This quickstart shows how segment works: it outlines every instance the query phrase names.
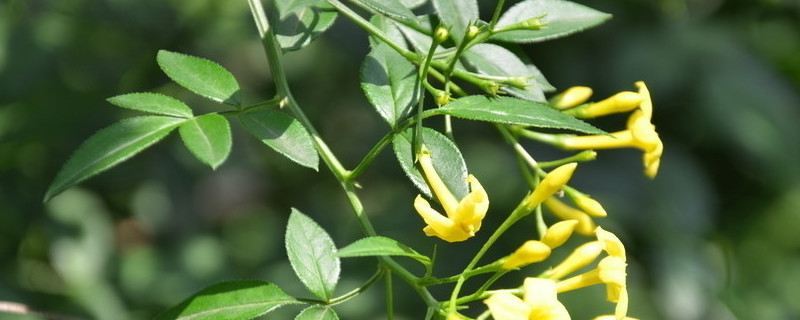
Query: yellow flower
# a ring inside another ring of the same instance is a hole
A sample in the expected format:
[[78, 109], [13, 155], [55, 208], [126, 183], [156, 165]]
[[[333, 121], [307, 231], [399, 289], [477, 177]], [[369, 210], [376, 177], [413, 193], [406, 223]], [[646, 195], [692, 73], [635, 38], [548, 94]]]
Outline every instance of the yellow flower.
[[652, 103], [649, 92], [645, 84], [640, 81], [635, 84], [639, 89], [638, 95], [642, 98], [635, 112], [634, 110], [629, 117], [626, 130], [615, 132], [608, 135], [570, 136], [562, 136], [559, 142], [561, 147], [568, 149], [578, 150], [583, 149], [601, 149], [631, 147], [640, 149], [644, 151], [643, 160], [646, 175], [651, 178], [656, 177], [660, 163], [660, 158], [663, 152], [663, 144], [655, 130], [655, 126], [651, 124], [652, 112]]
[[551, 252], [551, 248], [543, 242], [534, 240], [527, 241], [513, 253], [506, 258], [503, 262], [502, 268], [508, 270], [515, 269], [533, 263], [542, 261], [548, 258]]
[[596, 224], [588, 214], [576, 208], [570, 206], [562, 202], [555, 197], [551, 196], [544, 201], [544, 204], [554, 215], [563, 220], [577, 220], [578, 224], [575, 229], [576, 232], [583, 235], [593, 235], [596, 227]]
[[469, 194], [459, 201], [455, 197], [446, 186], [434, 169], [429, 151], [423, 149], [418, 158], [421, 166], [431, 189], [441, 204], [447, 216], [444, 216], [431, 207], [428, 201], [418, 195], [414, 202], [414, 206], [427, 225], [423, 230], [429, 236], [436, 236], [448, 242], [454, 242], [463, 241], [473, 236], [480, 229], [482, 220], [488, 210], [489, 201], [488, 196], [482, 186], [474, 176], [469, 175], [467, 179], [471, 190]]
[[575, 189], [571, 188], [565, 188], [566, 194], [575, 204], [577, 206], [586, 213], [592, 216], [597, 217], [606, 217], [607, 213], [603, 207], [600, 203], [589, 196]]
[[602, 248], [608, 255], [599, 262], [597, 268], [593, 270], [559, 282], [557, 283], [558, 292], [563, 292], [577, 289], [601, 283], [606, 284], [607, 300], [616, 303], [615, 312], [615, 316], [617, 320], [623, 320], [627, 314], [628, 304], [628, 295], [626, 285], [626, 263], [625, 250], [621, 241], [613, 234], [598, 227], [596, 231], [598, 242]]
[[489, 298], [484, 301], [488, 306], [490, 312], [495, 320], [567, 320], [571, 319], [569, 314], [565, 307], [557, 300], [557, 288], [554, 280], [535, 278], [528, 278], [524, 281], [523, 288], [523, 300], [508, 292], [500, 292], [492, 294]]
[[569, 180], [577, 167], [577, 163], [571, 162], [560, 166], [553, 170], [544, 178], [530, 195], [526, 198], [526, 205], [529, 210], [533, 209], [549, 197], [560, 190]]

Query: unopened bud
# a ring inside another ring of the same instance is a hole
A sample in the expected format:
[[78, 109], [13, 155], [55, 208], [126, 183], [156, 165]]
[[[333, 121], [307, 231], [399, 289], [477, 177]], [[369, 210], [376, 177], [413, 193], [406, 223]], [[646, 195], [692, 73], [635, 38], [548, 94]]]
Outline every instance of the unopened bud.
[[528, 209], [533, 209], [549, 197], [561, 189], [569, 180], [577, 167], [577, 163], [573, 162], [571, 163], [565, 164], [553, 170], [545, 177], [528, 197], [526, 205]]
[[543, 242], [534, 240], [530, 240], [525, 242], [522, 246], [504, 260], [502, 268], [508, 270], [514, 269], [533, 263], [542, 261], [548, 258], [551, 252], [551, 248]]
[[472, 39], [476, 37], [480, 32], [480, 28], [476, 27], [478, 26], [470, 25], [467, 30], [466, 39]]
[[607, 213], [601, 204], [597, 201], [589, 196], [574, 189], [571, 188], [566, 190], [567, 195], [575, 204], [577, 206], [586, 213], [592, 216], [597, 217], [606, 217]]
[[579, 105], [587, 101], [590, 96], [592, 95], [593, 91], [591, 88], [583, 86], [574, 86], [557, 95], [550, 99], [550, 105], [557, 109], [562, 110], [571, 108]]
[[549, 227], [542, 238], [542, 242], [552, 249], [560, 246], [569, 239], [578, 223], [578, 220], [564, 220], [556, 223]]
[[434, 35], [434, 39], [437, 43], [441, 43], [447, 40], [448, 39], [450, 34], [448, 29], [444, 27], [440, 26], [435, 30]]

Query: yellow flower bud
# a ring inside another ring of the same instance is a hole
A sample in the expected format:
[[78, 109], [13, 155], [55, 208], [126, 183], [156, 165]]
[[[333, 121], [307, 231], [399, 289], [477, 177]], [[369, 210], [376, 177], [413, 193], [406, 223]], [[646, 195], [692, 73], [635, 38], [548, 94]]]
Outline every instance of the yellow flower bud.
[[570, 88], [559, 94], [550, 99], [549, 104], [557, 109], [562, 110], [571, 108], [579, 105], [586, 102], [591, 95], [593, 94], [593, 90], [591, 88], [583, 86], [576, 86]]
[[513, 253], [506, 258], [503, 262], [502, 268], [508, 270], [515, 269], [533, 263], [542, 261], [548, 258], [551, 252], [551, 248], [543, 242], [534, 240], [527, 241]]
[[602, 252], [602, 247], [598, 241], [591, 241], [580, 246], [573, 250], [571, 254], [555, 267], [545, 272], [543, 276], [550, 279], [559, 279], [576, 271], [592, 263]]
[[554, 197], [549, 197], [543, 203], [554, 215], [563, 220], [577, 220], [578, 222], [575, 231], [580, 234], [588, 236], [593, 235], [596, 227], [596, 225], [589, 215], [582, 211], [565, 204]]
[[588, 214], [595, 217], [606, 217], [607, 213], [601, 204], [597, 201], [587, 195], [576, 190], [571, 188], [565, 190], [567, 195], [573, 202], [574, 202], [576, 206]]
[[447, 40], [448, 39], [450, 34], [448, 29], [444, 27], [440, 26], [435, 30], [434, 35], [434, 39], [437, 43], [441, 43]]
[[480, 33], [480, 28], [474, 25], [470, 25], [467, 30], [466, 39], [472, 39]]
[[578, 220], [566, 220], [564, 221], [560, 221], [554, 224], [548, 228], [543, 237], [541, 241], [547, 245], [552, 249], [562, 245], [563, 243], [567, 241], [572, 234], [575, 228], [579, 222]]
[[627, 112], [638, 108], [643, 99], [638, 93], [627, 91], [622, 91], [604, 100], [594, 103], [584, 105], [579, 107], [563, 111], [565, 113], [581, 119], [588, 119], [615, 113]]
[[530, 210], [532, 210], [546, 199], [561, 189], [569, 180], [577, 167], [577, 163], [573, 162], [558, 167], [550, 172], [539, 184], [531, 194], [526, 198], [526, 207]]

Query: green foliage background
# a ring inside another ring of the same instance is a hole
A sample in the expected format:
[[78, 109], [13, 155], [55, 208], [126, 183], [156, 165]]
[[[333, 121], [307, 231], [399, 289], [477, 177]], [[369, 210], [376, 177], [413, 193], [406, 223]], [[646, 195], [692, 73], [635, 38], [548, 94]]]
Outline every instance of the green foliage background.
[[[159, 49], [188, 53], [219, 62], [234, 73], [251, 103], [273, 96], [266, 62], [245, 1], [1, 0], [0, 5], [0, 301], [22, 302], [38, 310], [86, 318], [147, 319], [209, 284], [228, 279], [259, 279], [273, 282], [292, 295], [304, 294], [286, 259], [282, 241], [290, 206], [314, 217], [342, 247], [361, 236], [334, 178], [293, 164], [234, 129], [234, 150], [227, 162], [213, 172], [193, 158], [175, 135], [125, 164], [89, 180], [42, 205], [41, 200], [47, 186], [74, 149], [93, 132], [135, 113], [111, 106], [105, 99], [123, 93], [156, 90], [199, 106], [214, 106], [169, 82], [154, 60]], [[595, 101], [632, 86], [633, 81], [645, 80], [654, 96], [656, 124], [667, 148], [659, 177], [652, 182], [641, 176], [638, 150], [602, 151], [598, 160], [582, 167], [576, 186], [603, 202], [612, 217], [602, 223], [618, 232], [630, 249], [631, 315], [646, 319], [799, 319], [800, 259], [800, 125], [800, 2], [791, 0], [599, 0], [579, 2], [616, 16], [601, 26], [568, 38], [524, 47], [553, 85], [562, 90], [575, 84], [595, 87]], [[369, 48], [364, 32], [343, 19], [306, 49], [287, 55], [285, 62], [294, 92], [333, 149], [347, 164], [355, 164], [387, 127], [375, 114], [360, 91], [357, 72]], [[361, 180], [366, 208], [380, 232], [429, 255], [432, 249], [420, 230], [423, 224], [410, 207], [415, 191], [387, 150]], [[456, 132], [471, 172], [481, 179], [499, 213], [525, 193], [524, 182], [510, 168], [515, 161], [490, 130], [469, 121], [456, 121]], [[378, 290], [336, 308], [343, 319], [379, 319], [384, 305]], [[590, 304], [573, 310], [573, 317], [581, 320], [609, 307], [584, 293], [564, 294], [567, 305]], [[348, 290], [370, 276], [360, 268], [368, 259], [345, 259], [340, 290]], [[459, 268], [469, 259], [457, 253], [472, 248], [468, 244], [440, 245], [438, 259]], [[415, 297], [397, 306], [406, 320], [422, 317]], [[504, 245], [510, 251], [529, 236], [521, 228]], [[291, 318], [299, 309], [285, 308], [269, 318]], [[556, 150], [541, 146], [530, 150], [543, 159]], [[496, 226], [501, 219], [488, 216], [485, 227]], [[2, 319], [37, 319], [3, 314]], [[612, 118], [598, 127], [617, 126]]]

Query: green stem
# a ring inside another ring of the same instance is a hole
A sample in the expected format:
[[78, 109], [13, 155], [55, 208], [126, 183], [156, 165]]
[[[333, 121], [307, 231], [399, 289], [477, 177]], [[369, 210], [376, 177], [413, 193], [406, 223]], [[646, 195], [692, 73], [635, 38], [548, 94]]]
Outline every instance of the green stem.
[[391, 47], [408, 60], [419, 64], [419, 56], [416, 54], [405, 49], [390, 39], [379, 29], [345, 5], [337, 0], [327, 0], [332, 5], [341, 13], [350, 19], [360, 27], [366, 31], [371, 35], [377, 38]]
[[492, 18], [489, 24], [489, 30], [493, 30], [498, 20], [503, 8], [504, 4], [504, 0], [499, 0], [496, 4]]
[[[387, 273], [385, 269], [380, 266], [375, 273], [361, 286], [351, 291], [340, 296], [332, 299], [328, 303], [328, 305], [333, 305], [341, 303], [346, 301], [367, 290], [371, 286], [379, 279]], [[388, 278], [391, 278], [391, 273], [386, 274]]]
[[391, 270], [387, 270], [387, 275], [385, 279], [386, 283], [386, 302], [387, 316], [387, 320], [394, 320], [394, 311], [393, 294], [392, 275]]

